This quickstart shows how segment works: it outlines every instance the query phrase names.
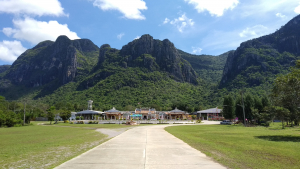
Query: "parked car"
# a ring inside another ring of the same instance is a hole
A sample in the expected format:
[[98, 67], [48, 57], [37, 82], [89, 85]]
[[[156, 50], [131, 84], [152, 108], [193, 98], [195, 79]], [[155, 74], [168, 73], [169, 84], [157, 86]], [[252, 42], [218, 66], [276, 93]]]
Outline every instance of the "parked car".
[[220, 122], [220, 124], [229, 125], [234, 124], [229, 120], [222, 120], [224, 121]]

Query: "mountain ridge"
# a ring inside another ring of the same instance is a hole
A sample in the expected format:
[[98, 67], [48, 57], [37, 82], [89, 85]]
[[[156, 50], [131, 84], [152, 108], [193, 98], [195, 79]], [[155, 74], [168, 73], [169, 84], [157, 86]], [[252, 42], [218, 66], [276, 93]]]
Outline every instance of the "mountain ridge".
[[[250, 87], [257, 86], [264, 83], [266, 81], [270, 82], [274, 79], [276, 74], [285, 73], [290, 67], [295, 65], [295, 60], [299, 59], [300, 51], [300, 32], [296, 30], [300, 30], [300, 15], [298, 15], [278, 30], [271, 34], [243, 42], [234, 52], [229, 55], [225, 65], [221, 81], [219, 87], [222, 88], [227, 87], [231, 88], [238, 87]], [[245, 79], [244, 77], [250, 77]]]

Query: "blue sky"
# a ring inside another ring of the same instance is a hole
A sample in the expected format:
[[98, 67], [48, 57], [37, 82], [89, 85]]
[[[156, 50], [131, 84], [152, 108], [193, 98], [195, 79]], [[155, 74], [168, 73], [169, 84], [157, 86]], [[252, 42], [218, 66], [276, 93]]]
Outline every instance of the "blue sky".
[[105, 44], [109, 44], [114, 48], [121, 49], [123, 45], [128, 43], [144, 34], [149, 34], [156, 39], [169, 39], [177, 48], [189, 53], [198, 54], [203, 54], [218, 55], [237, 48], [241, 42], [274, 32], [294, 17], [300, 14], [300, 0], [190, 0], [0, 0], [0, 65], [13, 63], [22, 52], [33, 47], [40, 42], [46, 40], [50, 40], [54, 41], [60, 35], [66, 35], [71, 39], [87, 38], [91, 40], [98, 46]]

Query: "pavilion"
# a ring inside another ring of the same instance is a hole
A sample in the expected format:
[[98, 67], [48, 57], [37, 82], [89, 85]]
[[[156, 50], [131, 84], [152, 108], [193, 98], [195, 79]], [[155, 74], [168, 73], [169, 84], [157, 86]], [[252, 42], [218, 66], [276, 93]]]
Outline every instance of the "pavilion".
[[188, 114], [184, 111], [177, 109], [177, 106], [174, 110], [167, 112], [166, 113], [168, 119], [186, 119], [187, 117], [186, 115]]
[[104, 112], [105, 116], [106, 114], [106, 119], [115, 119], [113, 120], [119, 119], [124, 116], [123, 115], [120, 110], [115, 109], [115, 107], [113, 107], [113, 108], [109, 110]]
[[96, 120], [96, 117], [102, 116], [103, 112], [99, 111], [91, 110], [85, 110], [83, 111], [78, 112], [74, 115], [76, 116], [80, 116], [84, 118], [84, 120]]
[[213, 119], [219, 120], [223, 118], [221, 114], [222, 110], [223, 109], [218, 109], [218, 107], [214, 108], [208, 109], [207, 110], [197, 111], [197, 117], [202, 119], [203, 120], [215, 120]]

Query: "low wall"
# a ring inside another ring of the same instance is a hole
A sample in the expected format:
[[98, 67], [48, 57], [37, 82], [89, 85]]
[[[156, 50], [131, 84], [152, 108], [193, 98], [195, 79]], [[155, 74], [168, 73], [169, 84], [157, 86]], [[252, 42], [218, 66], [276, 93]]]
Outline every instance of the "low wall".
[[[194, 121], [186, 120], [161, 120], [163, 121], [155, 120], [133, 120], [139, 124], [195, 124], [195, 119]], [[86, 124], [87, 124], [91, 121], [94, 122], [98, 122], [98, 124], [126, 124], [127, 120], [96, 120], [79, 120], [78, 121], [82, 121]], [[77, 121], [78, 120], [73, 120], [72, 122], [77, 123]]]

